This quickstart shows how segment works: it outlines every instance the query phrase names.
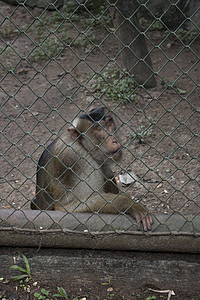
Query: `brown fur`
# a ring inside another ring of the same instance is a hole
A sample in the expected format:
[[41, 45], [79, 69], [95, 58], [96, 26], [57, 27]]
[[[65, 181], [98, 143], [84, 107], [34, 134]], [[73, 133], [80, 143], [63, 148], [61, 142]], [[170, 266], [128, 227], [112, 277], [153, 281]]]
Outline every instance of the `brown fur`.
[[[92, 121], [86, 116], [79, 117], [74, 120], [73, 124], [64, 135], [54, 141], [43, 153], [39, 161], [37, 175], [36, 199], [31, 204], [31, 209], [54, 210], [61, 210], [69, 212], [89, 212], [112, 213], [127, 212], [137, 219], [138, 223], [142, 222], [144, 230], [151, 230], [152, 218], [142, 206], [133, 202], [129, 195], [119, 192], [114, 176], [110, 166], [113, 161], [119, 161], [122, 156], [121, 147], [119, 137], [116, 132], [117, 128], [117, 123], [113, 114], [108, 111], [104, 108], [102, 113], [102, 108], [100, 111], [101, 118], [97, 121]], [[95, 118], [100, 118], [97, 116], [94, 114]]]

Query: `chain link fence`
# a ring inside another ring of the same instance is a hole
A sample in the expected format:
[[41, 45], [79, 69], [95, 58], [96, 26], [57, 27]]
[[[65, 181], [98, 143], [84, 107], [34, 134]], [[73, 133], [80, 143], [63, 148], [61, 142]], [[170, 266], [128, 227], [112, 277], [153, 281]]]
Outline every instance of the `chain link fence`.
[[[41, 1], [13, 1], [14, 5], [0, 1], [0, 50], [1, 146], [1, 178], [0, 223], [1, 245], [31, 245], [123, 249], [187, 251], [199, 252], [198, 244], [200, 232], [199, 165], [199, 94], [199, 0], [194, 5], [192, 1], [88, 1]], [[30, 204], [36, 193], [36, 172], [40, 155], [56, 138], [61, 139], [77, 116], [102, 106], [110, 109], [119, 120], [119, 128], [122, 138], [123, 160], [113, 166], [114, 177], [121, 193], [127, 193], [133, 197], [133, 201], [144, 205], [154, 218], [152, 230], [148, 232], [138, 231], [134, 219], [119, 211], [117, 215], [102, 214], [97, 211], [84, 213], [51, 211], [30, 210]]]

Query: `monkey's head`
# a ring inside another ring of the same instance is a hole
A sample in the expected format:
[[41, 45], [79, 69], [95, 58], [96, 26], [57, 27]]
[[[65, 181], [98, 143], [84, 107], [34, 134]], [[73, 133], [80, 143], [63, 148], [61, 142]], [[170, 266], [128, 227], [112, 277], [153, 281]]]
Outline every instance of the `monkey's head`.
[[73, 140], [82, 144], [82, 145], [91, 155], [98, 163], [102, 163], [111, 159], [111, 158], [118, 162], [122, 156], [122, 149], [119, 138], [119, 134], [117, 134], [117, 123], [114, 114], [107, 109], [103, 107], [92, 110], [89, 114], [82, 114], [73, 121], [72, 126], [68, 130]]

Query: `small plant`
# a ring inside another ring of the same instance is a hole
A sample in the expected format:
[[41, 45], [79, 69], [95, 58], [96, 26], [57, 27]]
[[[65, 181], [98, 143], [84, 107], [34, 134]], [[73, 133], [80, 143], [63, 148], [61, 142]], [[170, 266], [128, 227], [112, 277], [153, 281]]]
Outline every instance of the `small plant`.
[[[64, 288], [60, 287], [57, 287], [57, 289], [59, 293], [60, 294], [54, 294], [53, 297], [61, 297], [65, 299], [69, 299], [68, 296], [68, 295]], [[77, 299], [72, 299], [75, 300]]]
[[98, 23], [97, 19], [98, 21], [99, 19], [99, 23], [102, 23], [107, 26], [111, 26], [112, 24], [112, 19], [106, 2], [104, 3], [99, 2], [101, 3], [101, 4], [98, 10], [97, 11], [96, 22]]
[[119, 101], [121, 100], [125, 102], [133, 101], [135, 97], [135, 82], [132, 76], [123, 70], [117, 70], [111, 67], [107, 67], [104, 72], [97, 73], [93, 73], [92, 75], [89, 83], [93, 91], [99, 96], [105, 94], [112, 100], [115, 101]]
[[160, 31], [164, 29], [163, 23], [159, 20], [154, 20], [154, 21], [151, 26], [151, 29], [157, 31], [155, 30]]
[[9, 25], [2, 27], [1, 31], [0, 29], [0, 34], [4, 37], [8, 37], [10, 35], [18, 33], [20, 31], [12, 24], [11, 24], [8, 26]]
[[[34, 295], [34, 300], [36, 299], [41, 300], [53, 300], [55, 298], [69, 299], [68, 295], [64, 288], [60, 287], [57, 287], [57, 289], [59, 293], [55, 294], [51, 296], [49, 290], [44, 290], [46, 289], [42, 288], [40, 294], [39, 292], [35, 292]], [[73, 298], [73, 300], [78, 300], [78, 298]]]
[[96, 39], [96, 34], [92, 28], [89, 28], [88, 30], [82, 33], [80, 33], [80, 35], [76, 38], [72, 44], [72, 46], [78, 47], [80, 46], [86, 48], [91, 48]]
[[37, 36], [40, 37], [40, 38], [45, 36], [47, 32], [52, 31], [57, 31], [63, 21], [63, 17], [59, 12], [55, 12], [53, 16], [49, 17], [47, 13], [44, 14], [35, 22], [33, 27], [31, 27], [31, 31]]
[[177, 83], [169, 80], [170, 79], [165, 78], [162, 83], [165, 88], [169, 88], [174, 89], [180, 94], [185, 94], [186, 92], [186, 91], [178, 87]]
[[104, 286], [112, 284], [111, 283], [112, 276], [111, 278], [111, 276], [109, 277], [107, 282], [101, 283], [101, 285], [105, 285]]
[[149, 27], [150, 30], [156, 31], [160, 31], [164, 30], [164, 26], [162, 22], [159, 20], [153, 19], [155, 20], [151, 20], [144, 17], [141, 17], [139, 20], [141, 26], [143, 30], [145, 30]]
[[23, 279], [26, 279], [26, 283], [27, 282], [32, 279], [30, 268], [30, 266], [28, 260], [25, 255], [22, 254], [22, 257], [25, 263], [25, 268], [23, 268], [17, 265], [14, 265], [9, 268], [14, 269], [22, 272], [23, 274], [12, 277], [11, 280], [15, 281], [19, 281]]
[[74, 10], [74, 4], [69, 10], [69, 5], [65, 6], [62, 12], [62, 13], [57, 11], [53, 13], [50, 18], [48, 13], [44, 13], [39, 19], [35, 21], [34, 25], [31, 27], [31, 31], [41, 40], [41, 38], [44, 38], [47, 33], [52, 32], [60, 33], [64, 35], [68, 30], [71, 26], [71, 22], [73, 22], [80, 21], [80, 17], [77, 10]]
[[152, 137], [152, 131], [153, 131], [151, 127], [150, 127], [146, 129], [144, 125], [140, 125], [134, 133], [129, 133], [128, 138], [133, 140], [137, 140], [142, 144], [146, 143], [146, 142], [151, 135]]
[[[62, 11], [62, 13], [57, 11], [53, 13], [50, 18], [48, 13], [45, 13], [36, 20], [30, 29], [36, 39], [39, 43], [38, 47], [32, 52], [31, 57], [36, 61], [52, 58], [54, 58], [61, 53], [61, 52], [69, 43], [71, 47], [81, 47], [89, 49], [96, 46], [95, 43], [97, 39], [95, 25], [99, 25], [106, 24], [110, 23], [111, 18], [109, 13], [109, 9], [105, 6], [100, 5], [99, 8], [92, 13], [91, 14], [82, 7], [77, 8], [73, 1], [71, 2], [69, 1]], [[78, 23], [78, 27], [76, 24], [76, 30], [74, 31], [75, 26], [73, 25], [74, 21]], [[70, 28], [72, 29], [71, 32], [72, 36], [68, 33]]]
[[64, 45], [55, 37], [54, 38], [50, 37], [52, 38], [48, 38], [42, 43], [41, 43], [40, 47], [37, 48], [32, 52], [31, 57], [36, 61], [42, 60], [45, 59], [53, 58], [60, 54], [60, 52], [64, 49]]
[[34, 295], [35, 299], [42, 300], [52, 300], [52, 298], [50, 296], [50, 292], [49, 290], [45, 290], [43, 287], [41, 290], [41, 293], [39, 293], [35, 292]]
[[155, 300], [156, 298], [156, 296], [150, 296], [145, 299], [147, 300]]
[[199, 34], [199, 33], [194, 31], [188, 30], [186, 30], [182, 28], [180, 28], [176, 33], [175, 35], [183, 42], [187, 45], [191, 43], [192, 41], [196, 39]]

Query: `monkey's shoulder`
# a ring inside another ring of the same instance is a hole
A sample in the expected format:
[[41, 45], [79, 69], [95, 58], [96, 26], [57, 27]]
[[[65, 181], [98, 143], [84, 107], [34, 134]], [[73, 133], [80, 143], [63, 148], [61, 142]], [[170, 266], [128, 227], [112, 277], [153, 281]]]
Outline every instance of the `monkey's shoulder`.
[[81, 148], [78, 141], [73, 142], [69, 139], [66, 138], [66, 136], [61, 137], [54, 140], [43, 152], [39, 160], [38, 165], [40, 167], [44, 167], [44, 165], [46, 169], [52, 168], [57, 168], [58, 166], [67, 168], [68, 167], [77, 166], [80, 164], [84, 164], [82, 160], [87, 161], [86, 157], [90, 160], [92, 159], [87, 155], [87, 151], [82, 147]]
[[52, 154], [52, 150], [54, 146], [54, 143], [55, 145], [57, 139], [55, 140], [44, 150], [39, 159], [38, 164], [39, 167], [43, 167], [51, 158], [53, 153]]
[[57, 139], [55, 139], [42, 153], [40, 157], [38, 162], [38, 166], [39, 168], [42, 167], [46, 166], [53, 160], [53, 156], [54, 158], [56, 154], [56, 149]]

